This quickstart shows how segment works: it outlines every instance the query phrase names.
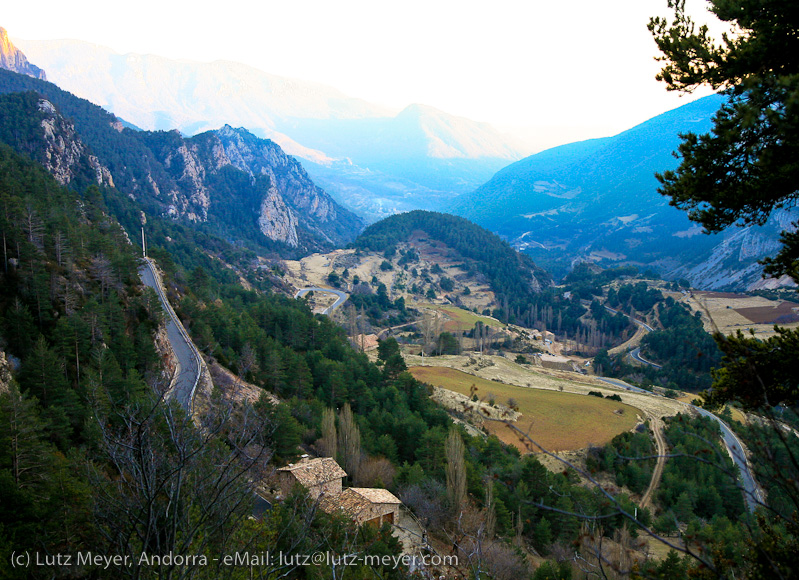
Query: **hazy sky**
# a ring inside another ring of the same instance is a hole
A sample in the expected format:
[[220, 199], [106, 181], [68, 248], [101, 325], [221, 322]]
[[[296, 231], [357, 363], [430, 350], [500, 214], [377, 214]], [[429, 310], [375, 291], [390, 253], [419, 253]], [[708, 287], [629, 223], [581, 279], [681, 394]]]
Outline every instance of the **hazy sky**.
[[[666, 0], [482, 0], [408, 0], [401, 2], [374, 0], [230, 0], [212, 3], [141, 0], [129, 3], [94, 0], [13, 2], [3, 8], [2, 23], [13, 38], [38, 39], [74, 38], [109, 46], [120, 53], [135, 52], [202, 61], [222, 59], [242, 62], [273, 74], [327, 83], [351, 95], [399, 109], [411, 103], [425, 103], [456, 115], [489, 122], [501, 130], [531, 133], [537, 142], [551, 144], [616, 133], [700, 95], [679, 98], [655, 80], [657, 49], [646, 27], [650, 15], [668, 15]], [[704, 10], [705, 0], [689, 0], [702, 22], [712, 19]]]

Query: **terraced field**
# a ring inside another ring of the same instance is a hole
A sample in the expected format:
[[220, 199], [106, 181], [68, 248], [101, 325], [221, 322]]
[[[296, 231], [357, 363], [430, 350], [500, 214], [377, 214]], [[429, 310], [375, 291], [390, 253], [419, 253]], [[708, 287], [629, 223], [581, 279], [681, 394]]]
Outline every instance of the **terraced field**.
[[[492, 399], [501, 404], [507, 404], [508, 399], [514, 399], [522, 416], [514, 425], [528, 433], [533, 440], [549, 451], [567, 451], [581, 449], [592, 445], [602, 445], [610, 441], [615, 435], [633, 428], [643, 414], [639, 409], [623, 403], [586, 395], [508, 385], [445, 367], [414, 366], [409, 370], [418, 380], [452, 391], [469, 396], [474, 385], [478, 397], [485, 401]], [[531, 451], [523, 440], [502, 421], [485, 421], [484, 426], [504, 442], [516, 446], [523, 452]]]

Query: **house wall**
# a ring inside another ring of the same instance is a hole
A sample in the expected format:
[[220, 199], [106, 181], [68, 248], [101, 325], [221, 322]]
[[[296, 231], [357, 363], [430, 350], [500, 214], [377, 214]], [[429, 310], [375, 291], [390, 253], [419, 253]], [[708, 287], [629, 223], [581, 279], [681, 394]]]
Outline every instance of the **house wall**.
[[359, 525], [370, 524], [379, 526], [386, 522], [397, 524], [399, 517], [399, 504], [372, 504], [372, 506], [360, 512], [355, 520]]

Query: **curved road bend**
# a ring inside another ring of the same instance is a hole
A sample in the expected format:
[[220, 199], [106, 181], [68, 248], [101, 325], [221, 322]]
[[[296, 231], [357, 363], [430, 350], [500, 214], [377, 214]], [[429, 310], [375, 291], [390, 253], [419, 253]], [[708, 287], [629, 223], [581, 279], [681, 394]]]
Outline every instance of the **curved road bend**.
[[658, 369], [662, 369], [662, 365], [657, 364], [643, 358], [640, 354], [640, 347], [636, 347], [634, 350], [630, 351], [630, 356], [636, 361], [640, 363], [648, 365]]
[[194, 394], [201, 370], [199, 366], [199, 355], [163, 292], [159, 277], [150, 259], [146, 259], [139, 269], [140, 278], [145, 285], [154, 289], [167, 316], [166, 327], [169, 342], [175, 354], [178, 363], [175, 376], [166, 397], [174, 397], [184, 409], [191, 413]]
[[[751, 472], [740, 442], [727, 424], [714, 414], [702, 408], [692, 405], [688, 405], [701, 415], [715, 420], [719, 425], [723, 441], [731, 457], [740, 470], [745, 500], [750, 511], [754, 511], [757, 503], [762, 501], [760, 490]], [[640, 354], [640, 346], [630, 352], [630, 356], [637, 362], [659, 368], [663, 367], [645, 359]], [[652, 327], [641, 321], [626, 315], [634, 322], [651, 332], [653, 331]], [[629, 390], [642, 391], [625, 383], [625, 385], [618, 385]], [[612, 308], [605, 306], [610, 312], [617, 312]], [[615, 384], [624, 382], [619, 381]]]
[[299, 298], [310, 292], [322, 292], [335, 294], [338, 298], [331, 306], [322, 311], [322, 314], [329, 315], [347, 301], [348, 295], [342, 291], [332, 289], [316, 287], [307, 287], [301, 289], [295, 294], [295, 298]]
[[[657, 461], [653, 471], [649, 486], [642, 497], [641, 506], [646, 508], [650, 505], [654, 493], [659, 485], [667, 457], [666, 458], [667, 451], [665, 439], [663, 435], [663, 424], [661, 419], [653, 415], [649, 415], [650, 423], [650, 428], [652, 432], [656, 443]], [[639, 393], [652, 395], [654, 396], [652, 392], [629, 384], [624, 381], [617, 379], [602, 377], [594, 377], [602, 381], [629, 391]]]
[[641, 326], [651, 333], [655, 330], [643, 321], [636, 319], [625, 313], [612, 308], [606, 305], [603, 305], [605, 309], [615, 314], [620, 313], [629, 318], [633, 322]]

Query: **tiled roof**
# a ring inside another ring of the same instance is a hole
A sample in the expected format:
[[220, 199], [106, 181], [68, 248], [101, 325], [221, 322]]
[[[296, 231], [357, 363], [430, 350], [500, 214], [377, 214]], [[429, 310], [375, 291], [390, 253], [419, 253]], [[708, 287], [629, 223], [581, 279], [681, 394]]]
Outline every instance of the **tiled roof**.
[[346, 473], [337, 463], [334, 459], [328, 457], [326, 458], [317, 458], [280, 468], [276, 471], [291, 473], [302, 486], [311, 487], [336, 479], [346, 477]]
[[319, 506], [325, 512], [331, 514], [339, 511], [343, 512], [351, 517], [356, 518], [364, 511], [376, 504], [401, 504], [401, 501], [391, 493], [384, 489], [370, 488], [347, 488], [339, 494], [333, 495], [324, 495], [320, 497]]
[[349, 489], [365, 498], [372, 503], [377, 504], [400, 504], [403, 502], [386, 489], [374, 488], [347, 488]]
[[370, 502], [358, 494], [353, 493], [349, 488], [336, 495], [325, 495], [321, 496], [319, 506], [325, 512], [331, 514], [338, 512], [342, 512], [354, 518], [358, 516], [361, 512], [370, 507]]

